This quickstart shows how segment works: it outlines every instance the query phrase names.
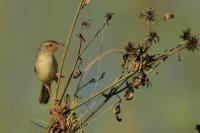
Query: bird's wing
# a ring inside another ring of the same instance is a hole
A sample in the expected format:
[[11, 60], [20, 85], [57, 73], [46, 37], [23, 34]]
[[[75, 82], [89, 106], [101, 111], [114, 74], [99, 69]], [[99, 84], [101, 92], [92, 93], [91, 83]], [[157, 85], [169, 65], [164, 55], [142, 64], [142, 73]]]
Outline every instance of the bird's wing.
[[35, 66], [34, 68], [34, 72], [37, 73], [36, 68]]
[[[53, 55], [53, 69], [54, 67], [56, 74], [58, 71], [58, 64], [55, 57]], [[57, 82], [58, 81], [58, 77], [56, 75], [55, 77], [55, 81]]]
[[58, 64], [55, 57], [53, 55], [53, 67], [54, 67], [56, 72], [58, 72]]

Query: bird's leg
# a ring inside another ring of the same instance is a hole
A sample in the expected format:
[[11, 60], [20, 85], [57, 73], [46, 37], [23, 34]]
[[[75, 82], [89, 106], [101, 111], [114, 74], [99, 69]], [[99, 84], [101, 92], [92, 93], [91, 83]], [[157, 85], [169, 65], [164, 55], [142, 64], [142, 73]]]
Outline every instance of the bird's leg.
[[[45, 85], [45, 86], [48, 90], [50, 97], [50, 98], [53, 102], [54, 103], [55, 102], [59, 102], [59, 99], [52, 96], [51, 93], [51, 89], [50, 85]], [[53, 105], [54, 105], [54, 104], [53, 103]]]
[[51, 96], [51, 87], [49, 85], [45, 84], [45, 86], [49, 93], [50, 97], [50, 98], [53, 102], [53, 106], [54, 104], [54, 103], [59, 101], [60, 100], [56, 98]]
[[59, 100], [51, 96], [51, 89], [50, 85], [45, 84], [45, 86], [47, 89], [49, 93], [50, 97], [53, 101], [56, 101]]
[[64, 78], [64, 75], [60, 73], [56, 73], [56, 77], [59, 79]]
[[65, 78], [65, 76], [60, 73], [56, 73], [56, 81], [57, 83], [58, 79]]
[[49, 93], [49, 94], [51, 98], [51, 89], [49, 85], [45, 84], [44, 84]]

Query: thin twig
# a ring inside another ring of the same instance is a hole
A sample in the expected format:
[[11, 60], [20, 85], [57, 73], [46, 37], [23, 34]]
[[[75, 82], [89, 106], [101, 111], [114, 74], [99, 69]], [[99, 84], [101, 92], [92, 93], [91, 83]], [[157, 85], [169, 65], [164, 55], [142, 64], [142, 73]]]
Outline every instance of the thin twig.
[[[102, 58], [101, 58], [98, 63], [97, 71], [96, 78], [97, 80], [99, 78], [101, 71]], [[102, 28], [102, 33], [100, 45], [100, 51], [99, 55], [101, 55], [103, 51], [103, 45], [104, 35], [104, 31]], [[91, 94], [90, 95], [90, 96], [94, 95], [97, 90], [97, 87], [99, 82], [97, 81], [95, 84], [94, 88]], [[87, 110], [89, 102], [86, 104], [84, 111], [85, 110]]]
[[82, 56], [85, 52], [87, 49], [92, 43], [103, 29], [105, 28], [106, 24], [105, 20], [103, 24], [104, 25], [102, 25], [98, 31], [97, 31], [93, 37], [86, 45], [83, 49], [80, 55]]
[[41, 122], [45, 124], [47, 124], [47, 123], [41, 120], [31, 120], [31, 124], [32, 123], [44, 129], [47, 129], [47, 127], [45, 127], [35, 122], [36, 121]]
[[[134, 75], [137, 71], [135, 72], [131, 72], [129, 73], [125, 76], [118, 80], [113, 82], [109, 85], [103, 89], [101, 89], [103, 90], [97, 93], [91, 97], [85, 100], [71, 109], [72, 110], [73, 110], [79, 107], [92, 100], [98, 96], [104, 93], [109, 90], [117, 84], [122, 81], [129, 78], [130, 77]], [[161, 61], [167, 57], [174, 55], [176, 53], [181, 51], [185, 49], [185, 45], [183, 43], [180, 47], [180, 48], [175, 49], [171, 51], [166, 54], [164, 54], [160, 56], [159, 56], [158, 60], [154, 61], [148, 64], [152, 64], [157, 62], [160, 63], [160, 61]]]
[[[59, 71], [61, 75], [63, 71], [63, 70], [64, 63], [66, 56], [67, 53], [70, 45], [73, 33], [74, 32], [77, 21], [80, 14], [80, 13], [84, 0], [80, 0], [80, 3], [78, 8], [77, 11], [75, 18], [73, 23], [72, 28], [69, 34], [66, 44], [64, 52], [62, 58], [61, 62], [60, 71]], [[60, 82], [61, 78], [59, 78], [57, 83], [56, 92], [56, 96], [55, 97], [57, 98], [59, 91]]]
[[[73, 24], [72, 23], [72, 27], [67, 40], [66, 43], [65, 49], [63, 54], [61, 62], [60, 71], [59, 71], [61, 75], [62, 75], [64, 64], [64, 63], [66, 56], [67, 53], [70, 45], [73, 33], [74, 32], [77, 21], [80, 14], [80, 13], [82, 6], [82, 5], [85, 0], [80, 0], [79, 6], [76, 13]], [[55, 123], [51, 118], [50, 125], [48, 126], [48, 130], [47, 128], [46, 133], [50, 133], [52, 127]], [[61, 78], [59, 78], [57, 84], [56, 90], [56, 94], [55, 97], [57, 98], [58, 96], [60, 84]]]
[[104, 93], [112, 88], [117, 84], [122, 81], [130, 77], [136, 73], [137, 72], [132, 72], [130, 73], [118, 80], [113, 82], [109, 85], [103, 89], [101, 90], [103, 91], [101, 91], [89, 98], [79, 104], [74, 107], [71, 108], [71, 110], [73, 110], [83, 105], [92, 100], [98, 96]]
[[75, 71], [77, 65], [80, 58], [80, 53], [82, 46], [83, 40], [84, 42], [83, 38], [80, 37], [80, 42], [79, 46], [78, 53], [76, 60], [76, 61], [73, 68], [69, 78], [67, 81], [67, 83], [62, 94], [61, 98], [59, 102], [60, 105], [66, 92], [70, 82], [72, 78]]
[[113, 52], [125, 52], [121, 49], [109, 49], [111, 50], [107, 50], [107, 51], [102, 53], [102, 54], [98, 56], [93, 60], [89, 63], [83, 71], [85, 73], [84, 76], [85, 77], [87, 73], [90, 69], [97, 61], [101, 59], [105, 56]]

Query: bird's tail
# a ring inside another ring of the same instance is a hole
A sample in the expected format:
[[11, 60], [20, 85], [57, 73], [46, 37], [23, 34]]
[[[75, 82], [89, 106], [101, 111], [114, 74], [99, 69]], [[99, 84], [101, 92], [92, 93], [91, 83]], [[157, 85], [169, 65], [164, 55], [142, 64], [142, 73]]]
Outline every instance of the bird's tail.
[[48, 90], [43, 84], [42, 87], [39, 99], [39, 103], [43, 104], [47, 104], [50, 98], [50, 95]]

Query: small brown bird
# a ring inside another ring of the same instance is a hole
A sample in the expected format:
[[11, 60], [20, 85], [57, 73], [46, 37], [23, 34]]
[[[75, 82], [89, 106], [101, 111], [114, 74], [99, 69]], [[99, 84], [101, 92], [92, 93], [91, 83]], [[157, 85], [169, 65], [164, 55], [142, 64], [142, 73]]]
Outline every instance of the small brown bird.
[[58, 65], [56, 59], [54, 55], [54, 52], [60, 47], [64, 45], [61, 43], [59, 43], [53, 40], [50, 40], [45, 42], [40, 46], [36, 61], [35, 65], [35, 69], [34, 69], [38, 77], [42, 82], [42, 86], [41, 93], [39, 98], [39, 102], [43, 104], [47, 104], [50, 98], [51, 94], [51, 84], [55, 79], [56, 83], [60, 77], [60, 75], [58, 72]]

